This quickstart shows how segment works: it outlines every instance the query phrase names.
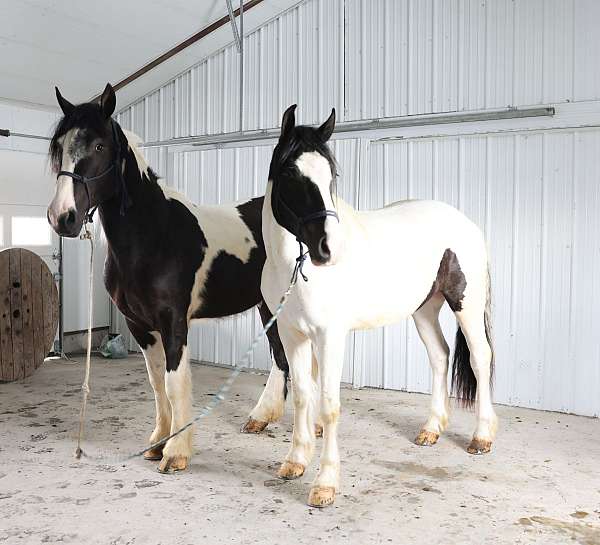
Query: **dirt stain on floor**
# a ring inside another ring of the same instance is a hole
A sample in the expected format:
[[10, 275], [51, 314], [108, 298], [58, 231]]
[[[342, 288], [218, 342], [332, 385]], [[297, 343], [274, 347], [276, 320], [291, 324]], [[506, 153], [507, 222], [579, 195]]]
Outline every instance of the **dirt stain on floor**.
[[437, 480], [446, 480], [455, 479], [462, 476], [462, 472], [450, 472], [446, 469], [441, 467], [431, 467], [411, 462], [399, 462], [383, 460], [373, 460], [373, 463], [390, 470], [400, 473], [416, 476], [422, 476]]
[[594, 525], [589, 523], [566, 521], [544, 516], [521, 517], [518, 521], [520, 525], [529, 527], [540, 526], [544, 528], [564, 535], [568, 535], [572, 540], [583, 545], [600, 545], [600, 526]]

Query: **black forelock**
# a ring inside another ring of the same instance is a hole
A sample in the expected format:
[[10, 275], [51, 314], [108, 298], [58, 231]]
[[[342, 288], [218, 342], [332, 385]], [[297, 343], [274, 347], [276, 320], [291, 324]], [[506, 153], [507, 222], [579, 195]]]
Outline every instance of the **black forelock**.
[[313, 127], [300, 125], [293, 128], [290, 135], [282, 141], [278, 143], [274, 151], [270, 167], [269, 175], [269, 179], [274, 180], [281, 173], [296, 167], [295, 162], [304, 152], [317, 152], [325, 158], [329, 163], [333, 181], [337, 176], [337, 163], [327, 143], [323, 141], [318, 130]]
[[106, 120], [99, 105], [94, 103], [85, 103], [76, 106], [70, 114], [62, 117], [57, 124], [49, 146], [49, 156], [51, 167], [55, 172], [59, 172], [62, 161], [62, 148], [58, 140], [73, 128], [83, 128], [90, 129], [98, 134], [102, 134], [105, 130]]

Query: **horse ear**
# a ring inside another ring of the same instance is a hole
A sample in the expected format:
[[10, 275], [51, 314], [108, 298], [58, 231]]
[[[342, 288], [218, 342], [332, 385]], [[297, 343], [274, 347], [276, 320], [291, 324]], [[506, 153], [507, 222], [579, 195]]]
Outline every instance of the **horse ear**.
[[295, 127], [295, 112], [297, 105], [293, 103], [284, 113], [282, 119], [280, 141], [287, 137]]
[[63, 97], [58, 89], [55, 85], [55, 91], [58, 103], [62, 111], [65, 116], [69, 115], [75, 108], [75, 106]]
[[327, 120], [320, 126], [318, 130], [324, 142], [329, 140], [334, 130], [336, 117], [335, 112], [335, 108], [332, 108], [331, 114]]
[[116, 98], [114, 90], [110, 83], [107, 84], [101, 96], [100, 101], [100, 105], [102, 110], [104, 114], [107, 119], [111, 117], [115, 109], [116, 105]]

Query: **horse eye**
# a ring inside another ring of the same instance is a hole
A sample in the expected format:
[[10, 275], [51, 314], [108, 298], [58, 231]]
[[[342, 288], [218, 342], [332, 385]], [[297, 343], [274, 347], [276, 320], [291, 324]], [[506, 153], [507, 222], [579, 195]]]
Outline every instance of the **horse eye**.
[[105, 147], [101, 144], [97, 144], [95, 148], [97, 152], [99, 152], [103, 150], [104, 148]]

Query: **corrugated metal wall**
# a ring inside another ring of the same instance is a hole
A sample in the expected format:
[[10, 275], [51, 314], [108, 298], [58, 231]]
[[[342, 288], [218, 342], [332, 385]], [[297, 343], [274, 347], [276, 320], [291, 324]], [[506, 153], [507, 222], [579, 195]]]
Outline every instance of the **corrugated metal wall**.
[[[495, 400], [509, 404], [600, 415], [600, 341], [593, 331], [600, 303], [600, 206], [600, 129], [552, 129], [496, 135], [491, 124], [487, 134], [477, 135], [466, 129], [450, 136], [409, 138], [383, 141], [376, 131], [362, 138], [335, 141], [334, 146], [342, 171], [341, 196], [359, 208], [372, 208], [406, 197], [437, 198], [458, 206], [485, 229], [493, 261], [495, 335], [498, 354]], [[245, 129], [277, 127], [282, 110], [297, 101], [299, 122], [320, 122], [334, 105], [340, 121], [437, 112], [597, 100], [600, 96], [600, 81], [593, 52], [599, 50], [600, 3], [589, 0], [331, 0], [312, 0], [302, 3], [246, 37]], [[196, 134], [230, 132], [238, 129], [238, 58], [233, 45], [218, 52], [120, 113], [120, 122], [149, 141]], [[269, 146], [193, 151], [157, 148], [146, 150], [151, 165], [196, 202], [211, 203], [236, 200], [264, 192], [271, 150]], [[431, 372], [412, 322], [349, 336], [344, 380], [355, 384], [429, 392]], [[238, 357], [259, 325], [258, 317], [251, 314], [194, 328], [190, 342], [194, 358], [229, 364]], [[446, 311], [443, 324], [449, 340], [455, 333], [454, 319]], [[256, 367], [269, 367], [265, 346], [255, 356]], [[584, 117], [574, 125], [587, 124]]]

